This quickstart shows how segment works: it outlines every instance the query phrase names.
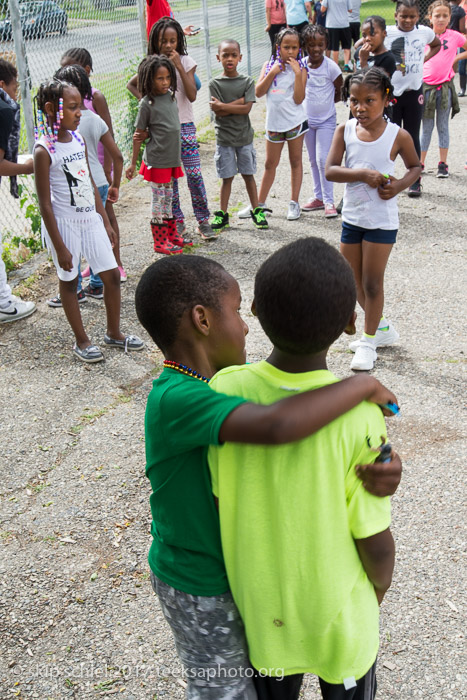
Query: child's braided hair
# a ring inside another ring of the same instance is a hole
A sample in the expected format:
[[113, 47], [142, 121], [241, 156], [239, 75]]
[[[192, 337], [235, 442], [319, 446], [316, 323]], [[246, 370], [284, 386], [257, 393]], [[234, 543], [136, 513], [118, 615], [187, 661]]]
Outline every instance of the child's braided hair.
[[307, 26], [302, 30], [301, 35], [301, 40], [306, 53], [306, 45], [308, 41], [316, 38], [319, 36], [324, 37], [326, 42], [326, 48], [328, 47], [329, 39], [328, 32], [326, 28], [321, 25], [317, 25], [307, 24]]
[[382, 31], [386, 31], [386, 22], [384, 18], [378, 15], [371, 15], [365, 19], [362, 23], [362, 27], [367, 24], [370, 26], [370, 35], [373, 36], [375, 32], [375, 25], [379, 27]]
[[[35, 140], [45, 136], [48, 143], [50, 151], [54, 153], [55, 147], [54, 145], [57, 140], [57, 136], [62, 116], [63, 102], [63, 93], [65, 88], [74, 86], [55, 78], [46, 81], [41, 84], [34, 99], [35, 133]], [[45, 111], [45, 105], [49, 102], [54, 105], [55, 119]]]
[[61, 68], [55, 73], [54, 77], [59, 80], [72, 85], [77, 88], [80, 93], [82, 99], [92, 100], [92, 90], [88, 75], [84, 68], [79, 64], [66, 66]]
[[155, 54], [146, 56], [141, 62], [138, 68], [138, 89], [142, 96], [149, 96], [153, 94], [153, 90], [154, 78], [159, 68], [164, 67], [169, 71], [171, 81], [170, 86], [172, 93], [172, 99], [175, 99], [175, 94], [177, 87], [177, 79], [175, 69], [172, 62], [165, 56]]
[[188, 54], [186, 40], [182, 27], [175, 19], [166, 16], [161, 18], [152, 26], [148, 40], [148, 47], [147, 51], [148, 55], [157, 55], [161, 53], [160, 48], [162, 38], [164, 33], [167, 28], [171, 28], [175, 30], [177, 34], [177, 53], [182, 56]]
[[391, 1], [395, 2], [396, 8], [396, 13], [402, 8], [400, 7], [412, 8], [416, 9], [419, 13], [420, 10], [419, 5], [419, 0], [393, 0]]
[[91, 55], [87, 49], [83, 48], [79, 48], [75, 47], [68, 50], [62, 55], [61, 62], [65, 59], [73, 59], [74, 63], [75, 63], [83, 67], [89, 66], [92, 70], [93, 66], [92, 59]]
[[378, 67], [373, 67], [360, 70], [353, 74], [350, 74], [346, 77], [343, 88], [343, 101], [349, 100], [351, 87], [354, 84], [363, 84], [378, 90], [382, 93], [383, 97], [387, 97], [389, 100], [393, 100], [393, 87], [389, 75], [382, 69]]

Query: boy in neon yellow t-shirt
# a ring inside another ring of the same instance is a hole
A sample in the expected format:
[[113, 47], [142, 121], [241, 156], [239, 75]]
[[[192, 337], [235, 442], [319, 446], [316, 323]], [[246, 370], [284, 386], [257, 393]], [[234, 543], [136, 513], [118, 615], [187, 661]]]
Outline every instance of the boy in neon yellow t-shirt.
[[[288, 445], [272, 447], [232, 444], [210, 448], [209, 456], [214, 494], [218, 497], [223, 552], [231, 591], [244, 622], [252, 665], [261, 672], [255, 680], [258, 698], [298, 698], [303, 672], [318, 674], [324, 698], [372, 699], [376, 689], [374, 666], [378, 648], [378, 606], [391, 582], [395, 551], [390, 530], [390, 500], [373, 497], [364, 490], [355, 475], [355, 464], [371, 460], [387, 432], [381, 410], [364, 402], [308, 438]], [[224, 369], [210, 382], [214, 390], [266, 404], [295, 393], [331, 384], [337, 381], [325, 366], [328, 348], [354, 320], [355, 286], [352, 271], [340, 253], [319, 238], [306, 238], [280, 249], [263, 264], [256, 277], [254, 306], [263, 328], [275, 347], [267, 362]]]

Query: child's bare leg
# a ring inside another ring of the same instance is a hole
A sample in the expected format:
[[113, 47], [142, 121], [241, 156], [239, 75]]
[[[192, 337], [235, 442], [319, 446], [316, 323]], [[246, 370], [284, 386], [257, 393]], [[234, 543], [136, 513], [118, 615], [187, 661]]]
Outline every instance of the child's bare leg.
[[59, 288], [60, 296], [65, 314], [75, 336], [77, 345], [82, 349], [86, 348], [87, 346], [91, 345], [91, 341], [85, 331], [82, 321], [77, 295], [77, 288], [78, 276], [73, 280], [68, 282], [59, 280]]
[[303, 169], [302, 156], [304, 135], [303, 135], [295, 139], [288, 141], [289, 157], [291, 169], [291, 200], [298, 202], [303, 178]]
[[362, 245], [362, 284], [365, 301], [365, 322], [364, 326], [365, 334], [370, 336], [374, 336], [378, 327], [379, 322], [383, 314], [384, 300], [384, 275], [390, 253], [393, 246], [392, 244], [374, 243], [363, 240]]
[[254, 175], [248, 175], [242, 174], [245, 184], [249, 198], [251, 206], [254, 211], [258, 205], [258, 196], [257, 187]]
[[104, 301], [106, 309], [107, 323], [107, 335], [111, 338], [118, 340], [125, 338], [120, 329], [120, 314], [121, 300], [120, 277], [118, 267], [99, 273], [104, 285]]
[[349, 263], [353, 271], [355, 279], [357, 291], [357, 300], [363, 310], [365, 310], [365, 296], [362, 284], [362, 245], [359, 243], [341, 243], [340, 248], [341, 253]]
[[118, 267], [123, 267], [120, 255], [120, 235], [118, 223], [113, 207], [113, 204], [107, 199], [105, 207], [106, 212], [109, 219], [110, 224], [116, 235], [116, 239], [113, 252], [116, 259]]
[[265, 168], [261, 183], [258, 197], [261, 204], [265, 204], [268, 195], [274, 181], [277, 167], [279, 163], [284, 143], [273, 143], [267, 140], [266, 141], [266, 157]]
[[224, 213], [227, 212], [228, 205], [231, 193], [232, 184], [234, 177], [222, 179], [220, 191], [220, 208]]

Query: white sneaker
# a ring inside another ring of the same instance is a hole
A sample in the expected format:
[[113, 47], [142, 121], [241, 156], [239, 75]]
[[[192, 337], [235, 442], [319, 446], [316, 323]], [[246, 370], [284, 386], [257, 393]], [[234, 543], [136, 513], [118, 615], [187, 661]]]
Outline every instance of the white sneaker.
[[[399, 340], [399, 335], [392, 324], [388, 320], [388, 325], [389, 327], [387, 331], [377, 330], [375, 336], [375, 346], [378, 347], [391, 345], [395, 343]], [[362, 340], [365, 341], [364, 336], [359, 340], [354, 341], [349, 344], [349, 349], [354, 353]]]
[[292, 200], [291, 200], [289, 204], [287, 216], [287, 220], [295, 220], [299, 219], [301, 215], [301, 211], [299, 203]]
[[13, 296], [12, 295], [10, 304], [5, 308], [0, 308], [0, 323], [6, 323], [16, 321], [29, 316], [36, 310], [36, 305], [34, 302], [24, 301], [17, 297]]
[[373, 369], [377, 356], [376, 350], [375, 346], [371, 343], [363, 341], [360, 341], [353, 358], [350, 367], [353, 370], [365, 371]]
[[252, 209], [250, 205], [243, 209], [238, 212], [238, 218], [241, 219], [250, 219], [251, 217], [251, 213]]

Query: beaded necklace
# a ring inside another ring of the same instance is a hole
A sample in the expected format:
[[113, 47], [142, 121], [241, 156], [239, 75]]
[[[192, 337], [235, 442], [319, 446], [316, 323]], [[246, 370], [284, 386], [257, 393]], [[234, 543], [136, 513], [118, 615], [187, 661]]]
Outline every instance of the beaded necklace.
[[163, 364], [164, 368], [169, 368], [177, 371], [188, 376], [191, 376], [198, 379], [203, 382], [208, 383], [210, 380], [193, 369], [175, 361], [165, 360]]

